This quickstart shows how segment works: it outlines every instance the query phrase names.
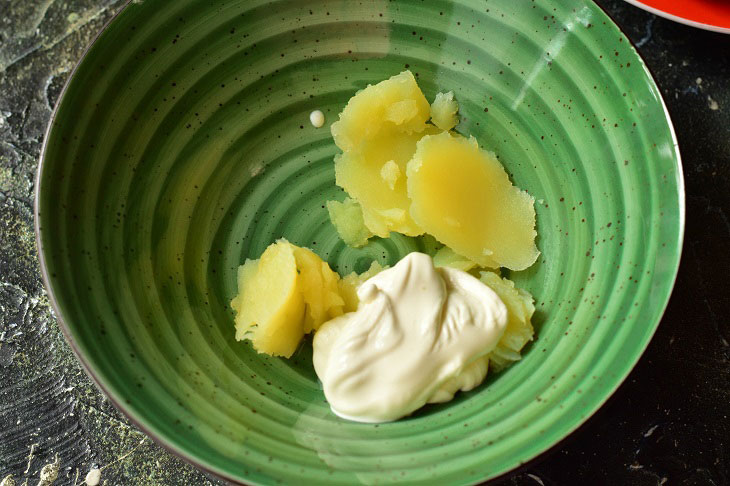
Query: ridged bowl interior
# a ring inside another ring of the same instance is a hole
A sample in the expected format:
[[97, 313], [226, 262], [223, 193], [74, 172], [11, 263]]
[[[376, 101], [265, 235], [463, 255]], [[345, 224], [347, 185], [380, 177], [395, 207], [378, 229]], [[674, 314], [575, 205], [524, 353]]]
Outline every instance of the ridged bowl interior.
[[[48, 287], [71, 344], [97, 381], [118, 406], [160, 442], [199, 465], [231, 480], [265, 484], [472, 483], [502, 474], [556, 444], [596, 410], [628, 374], [651, 338], [670, 295], [680, 256], [684, 214], [681, 166], [672, 129], [657, 87], [629, 41], [596, 5], [586, 0], [397, 1], [229, 0], [147, 0], [128, 4], [91, 47], [64, 92], [51, 126], [39, 175], [37, 219], [41, 255]], [[344, 421], [331, 414], [311, 364], [311, 346], [308, 342], [289, 360], [266, 358], [235, 339], [229, 301], [236, 293], [236, 268], [248, 257], [257, 258], [268, 244], [281, 237], [313, 249], [342, 274], [366, 269], [373, 259], [392, 264], [412, 250], [432, 251], [428, 241], [394, 235], [355, 250], [343, 244], [328, 219], [325, 201], [345, 196], [334, 184], [333, 145], [328, 127], [355, 91], [409, 68], [430, 100], [438, 90], [453, 90], [461, 106], [460, 130], [497, 154], [516, 184], [536, 197], [540, 260], [530, 269], [510, 276], [537, 297], [536, 339], [525, 351], [523, 360], [448, 404], [430, 406], [396, 423], [369, 425]], [[307, 119], [314, 108], [326, 113], [326, 127], [316, 130]]]

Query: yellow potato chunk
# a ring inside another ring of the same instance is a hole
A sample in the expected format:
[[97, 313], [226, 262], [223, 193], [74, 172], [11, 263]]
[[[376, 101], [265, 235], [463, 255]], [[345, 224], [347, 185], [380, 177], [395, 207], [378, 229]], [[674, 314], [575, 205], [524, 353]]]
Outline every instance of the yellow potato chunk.
[[368, 279], [376, 275], [389, 267], [380, 265], [378, 261], [373, 261], [367, 271], [359, 275], [354, 272], [342, 278], [339, 283], [340, 294], [344, 301], [344, 312], [352, 312], [356, 311], [359, 303], [359, 299], [357, 295], [357, 288]]
[[340, 278], [322, 259], [309, 249], [300, 247], [282, 239], [268, 246], [259, 260], [248, 260], [238, 268], [238, 295], [230, 302], [237, 315], [235, 320], [237, 340], [249, 339], [258, 352], [276, 356], [291, 357], [305, 334], [317, 329], [326, 321], [344, 313], [345, 301], [340, 294]]
[[409, 212], [410, 202], [407, 193], [407, 187], [405, 175], [407, 164], [416, 151], [416, 145], [424, 133], [434, 133], [438, 130], [432, 126], [419, 133], [406, 134], [392, 131], [383, 132], [373, 139], [364, 142], [359, 150], [343, 153], [336, 157], [335, 162], [336, 183], [361, 204], [365, 226], [374, 234], [381, 237], [388, 237], [391, 231], [399, 232], [410, 236], [418, 236], [424, 232], [413, 220]]
[[446, 246], [436, 252], [436, 253], [433, 257], [434, 267], [449, 267], [458, 269], [467, 272], [477, 267], [477, 264], [469, 259], [458, 254], [448, 247]]
[[285, 357], [292, 356], [303, 336], [304, 300], [298, 287], [299, 279], [296, 262], [292, 246], [284, 240], [280, 240], [266, 249], [258, 261], [249, 260], [239, 268], [238, 277], [239, 295], [230, 303], [237, 313], [235, 323], [237, 340], [250, 339], [256, 352]]
[[445, 93], [441, 92], [437, 94], [430, 108], [432, 123], [442, 130], [447, 131], [452, 130], [459, 122], [457, 115], [458, 109], [458, 102], [454, 99], [454, 95], [452, 91]]
[[422, 132], [430, 115], [429, 104], [417, 84], [411, 71], [405, 71], [375, 85], [370, 85], [351, 98], [336, 122], [332, 124], [331, 131], [337, 146], [345, 152], [357, 149], [367, 140], [371, 140], [382, 132], [395, 131], [401, 133]]
[[[344, 313], [345, 302], [343, 297], [340, 293], [340, 277], [336, 272], [332, 271], [327, 263], [323, 261], [321, 264], [322, 268], [323, 282], [325, 290], [324, 295], [324, 306], [327, 311], [327, 321]], [[317, 330], [321, 326], [321, 322], [313, 329]]]
[[410, 71], [404, 71], [396, 76], [360, 91], [349, 102], [331, 128], [335, 144], [344, 151], [335, 157], [336, 183], [361, 205], [364, 223], [370, 232], [381, 237], [388, 237], [393, 230], [410, 236], [417, 236], [423, 233], [410, 216], [405, 176], [406, 166], [416, 150], [416, 143], [425, 134], [434, 134], [441, 131], [426, 122], [430, 116], [430, 107]]
[[458, 253], [484, 267], [502, 266], [515, 270], [523, 270], [534, 263], [539, 254], [534, 240], [536, 236], [534, 198], [512, 185], [506, 172], [494, 155], [480, 149], [475, 139], [443, 132], [437, 135], [426, 135], [419, 141], [413, 159], [407, 164], [407, 191], [411, 201], [410, 213], [416, 223], [425, 231]]
[[324, 322], [337, 315], [341, 315], [344, 301], [340, 296], [338, 286], [339, 276], [329, 268], [328, 264], [317, 255], [309, 249], [296, 246], [289, 243], [293, 250], [299, 275], [299, 281], [298, 286], [304, 300], [306, 310], [303, 323], [303, 332], [308, 333], [319, 328]]
[[[239, 293], [230, 303], [232, 308], [238, 313], [240, 313], [240, 309], [244, 302], [243, 294], [239, 289], [248, 288], [258, 270], [259, 259], [253, 260], [247, 259], [244, 264], [239, 266], [237, 273], [237, 282]], [[237, 332], [237, 338], [238, 340], [242, 339]]]
[[348, 245], [354, 247], [359, 247], [364, 246], [373, 234], [365, 225], [361, 206], [358, 202], [350, 198], [346, 198], [343, 202], [335, 201], [328, 201], [326, 205], [329, 215], [331, 221], [335, 227], [341, 239]]
[[520, 352], [528, 341], [532, 340], [534, 331], [531, 321], [535, 308], [533, 298], [527, 291], [515, 287], [514, 282], [503, 278], [492, 272], [484, 271], [480, 273], [480, 280], [494, 291], [504, 303], [508, 311], [508, 321], [505, 331], [495, 349], [489, 354], [490, 368], [494, 371], [499, 371], [515, 361], [521, 359]]

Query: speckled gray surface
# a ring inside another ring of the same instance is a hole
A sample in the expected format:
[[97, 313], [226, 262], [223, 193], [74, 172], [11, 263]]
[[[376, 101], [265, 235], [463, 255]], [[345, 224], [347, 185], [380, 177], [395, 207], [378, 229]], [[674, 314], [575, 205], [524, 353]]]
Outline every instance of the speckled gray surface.
[[[682, 484], [730, 484], [730, 426], [727, 418], [730, 406], [730, 326], [724, 317], [730, 312], [730, 298], [724, 288], [730, 262], [726, 249], [730, 246], [730, 76], [730, 37], [696, 30], [654, 17], [619, 0], [599, 0], [637, 45], [657, 79], [672, 115], [684, 160], [687, 189], [687, 235], [677, 287], [655, 339], [630, 378], [594, 418], [549, 453], [497, 483], [518, 485], [583, 484]], [[94, 35], [125, 2], [108, 0], [0, 0], [0, 481], [11, 473], [18, 484], [39, 484], [42, 467], [58, 459], [59, 473], [54, 485], [79, 484], [91, 468], [101, 468], [102, 484], [156, 484], [165, 485], [220, 484], [156, 446], [116, 411], [87, 378], [61, 334], [44, 293], [35, 252], [32, 215], [33, 180], [45, 128], [66, 77]]]
[[35, 172], [45, 129], [64, 82], [86, 46], [109, 19], [126, 2], [106, 0], [1, 0], [0, 5], [0, 481], [12, 473], [17, 484], [38, 484], [42, 467], [58, 458], [59, 472], [55, 485], [81, 483], [91, 468], [102, 467], [102, 484], [217, 484], [192, 467], [165, 452], [132, 426], [103, 396], [84, 373], [57, 326], [42, 286], [34, 241], [32, 207]]

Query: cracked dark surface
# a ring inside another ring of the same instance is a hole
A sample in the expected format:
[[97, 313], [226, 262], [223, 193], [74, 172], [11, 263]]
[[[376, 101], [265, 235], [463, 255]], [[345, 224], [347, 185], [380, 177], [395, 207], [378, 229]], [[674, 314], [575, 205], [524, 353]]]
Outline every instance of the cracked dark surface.
[[[730, 190], [730, 36], [700, 31], [652, 16], [619, 0], [599, 0], [639, 48], [656, 77], [673, 118], [683, 157], [687, 194], [687, 223], [685, 245], [677, 284], [662, 324], [640, 363], [610, 401], [585, 425], [546, 455], [496, 483], [502, 485], [628, 484], [637, 485], [730, 485], [730, 325], [724, 317], [730, 313], [730, 296], [724, 286], [730, 267]], [[80, 483], [90, 468], [105, 466], [101, 479], [109, 484], [221, 484], [156, 446], [114, 409], [83, 372], [57, 327], [40, 279], [33, 232], [32, 207], [34, 177], [45, 128], [65, 80], [93, 36], [125, 2], [117, 0], [0, 0], [0, 269], [0, 480], [12, 472], [18, 484], [37, 484], [40, 468], [60, 455], [59, 485]], [[34, 454], [28, 468], [28, 455], [34, 443]]]

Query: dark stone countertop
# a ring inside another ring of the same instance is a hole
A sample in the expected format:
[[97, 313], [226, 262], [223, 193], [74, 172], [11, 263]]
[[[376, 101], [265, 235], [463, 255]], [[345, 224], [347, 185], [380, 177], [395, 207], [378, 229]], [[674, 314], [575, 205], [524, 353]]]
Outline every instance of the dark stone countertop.
[[[586, 424], [559, 445], [523, 469], [495, 482], [501, 485], [730, 485], [730, 320], [730, 292], [724, 290], [730, 264], [730, 37], [689, 28], [654, 16], [619, 0], [598, 0], [639, 48], [663, 92], [677, 132], [686, 176], [687, 220], [685, 244], [677, 285], [658, 332], [635, 370], [608, 403]], [[125, 2], [116, 0], [0, 0], [0, 481], [11, 473], [18, 484], [38, 484], [41, 468], [58, 460], [59, 473], [54, 485], [79, 484], [91, 468], [102, 468], [102, 484], [222, 485], [156, 446], [113, 408], [83, 372], [58, 329], [41, 283], [33, 233], [32, 201], [36, 168], [44, 131], [64, 81], [92, 37]]]

